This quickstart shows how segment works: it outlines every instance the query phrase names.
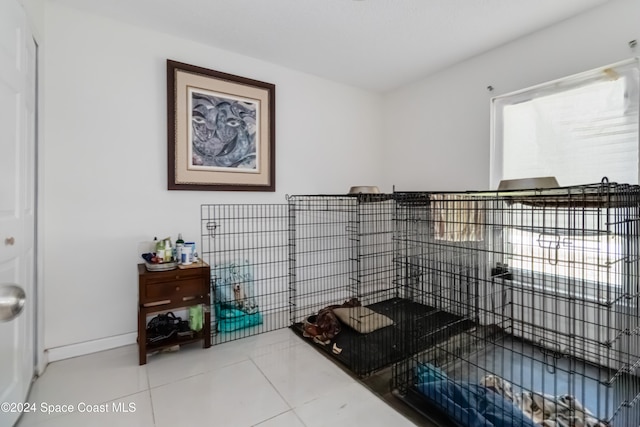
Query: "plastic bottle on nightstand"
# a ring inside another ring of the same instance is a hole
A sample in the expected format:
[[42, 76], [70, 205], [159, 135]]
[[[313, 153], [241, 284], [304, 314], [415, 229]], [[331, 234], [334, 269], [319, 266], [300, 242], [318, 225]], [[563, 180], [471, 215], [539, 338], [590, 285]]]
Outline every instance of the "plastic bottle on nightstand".
[[164, 249], [163, 242], [158, 240], [157, 237], [154, 237], [155, 247], [156, 258], [161, 262], [165, 261], [164, 260], [164, 256], [165, 252]]
[[165, 241], [165, 248], [164, 246], [165, 254], [165, 262], [171, 262], [173, 258], [173, 249], [171, 245], [171, 241], [167, 238]]
[[176, 259], [180, 264], [182, 261], [182, 250], [184, 246], [184, 241], [181, 234], [180, 232], [176, 241]]
[[196, 252], [195, 242], [185, 242], [185, 248], [190, 248], [190, 252], [189, 257], [190, 262], [197, 262], [196, 258], [195, 260]]

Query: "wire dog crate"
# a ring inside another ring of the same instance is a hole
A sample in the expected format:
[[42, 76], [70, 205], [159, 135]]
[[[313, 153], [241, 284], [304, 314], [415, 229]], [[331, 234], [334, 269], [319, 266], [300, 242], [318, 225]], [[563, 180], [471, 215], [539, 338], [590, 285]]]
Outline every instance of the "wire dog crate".
[[[403, 349], [404, 359], [393, 366], [393, 393], [429, 417], [436, 413], [458, 426], [479, 425], [631, 427], [640, 426], [640, 346], [639, 285], [640, 249], [639, 237], [640, 187], [604, 182], [598, 184], [544, 190], [491, 193], [425, 193], [420, 203], [403, 202], [404, 194], [395, 195], [401, 215], [396, 215], [395, 270], [401, 273], [398, 293], [415, 302], [439, 308], [459, 317], [443, 327], [450, 331], [421, 352], [418, 344], [434, 334], [419, 321], [394, 324], [397, 345]], [[464, 327], [451, 329], [451, 325], [466, 323]]]
[[487, 425], [500, 418], [507, 425], [640, 427], [640, 378], [640, 324], [638, 301], [640, 294], [640, 187], [608, 182], [596, 184], [543, 190], [497, 192], [360, 194], [336, 196], [293, 196], [283, 205], [202, 205], [202, 257], [211, 265], [214, 302], [214, 344], [290, 326], [298, 334], [361, 377], [393, 364], [393, 393], [427, 415], [441, 414], [452, 425]]
[[[393, 233], [392, 220], [394, 213], [392, 196], [376, 194], [370, 195], [327, 196], [294, 196], [289, 198], [290, 228], [290, 255], [291, 323], [295, 331], [311, 340], [357, 374], [361, 374], [382, 363], [381, 359], [388, 358], [394, 342], [393, 336], [375, 331], [367, 334], [370, 338], [370, 349], [357, 336], [357, 332], [342, 327], [342, 323], [334, 315], [336, 308], [349, 310], [373, 304], [384, 304], [378, 310], [386, 315], [390, 308], [382, 302], [392, 300], [398, 295], [394, 285], [395, 272], [393, 265]], [[318, 330], [308, 330], [318, 323], [322, 324]], [[367, 355], [364, 360], [359, 357]]]
[[211, 267], [212, 318], [213, 345], [283, 328], [288, 327], [289, 290], [287, 285], [289, 272], [287, 235], [288, 231], [288, 212], [286, 204], [243, 205], [201, 205], [201, 231], [202, 257]]
[[[407, 269], [395, 261], [408, 242], [406, 230], [397, 226], [410, 211], [399, 204], [394, 194], [358, 194], [343, 196], [294, 196], [289, 198], [291, 319], [292, 329], [313, 342], [357, 375], [364, 376], [397, 362], [407, 355], [426, 348], [447, 332], [445, 327], [468, 327], [470, 323], [453, 310], [446, 311], [442, 300], [414, 298], [415, 294], [410, 286], [405, 286]], [[432, 334], [419, 341], [398, 339], [396, 333], [402, 326], [416, 322]], [[423, 197], [419, 195], [407, 195], [402, 198], [409, 203], [420, 203]], [[404, 239], [398, 239], [399, 233], [404, 233]]]

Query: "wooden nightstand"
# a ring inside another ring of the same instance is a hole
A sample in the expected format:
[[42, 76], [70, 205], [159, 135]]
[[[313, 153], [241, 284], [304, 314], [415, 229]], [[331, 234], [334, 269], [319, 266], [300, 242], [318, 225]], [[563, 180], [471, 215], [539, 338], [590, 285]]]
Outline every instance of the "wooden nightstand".
[[[206, 263], [202, 262], [174, 270], [158, 272], [148, 272], [144, 264], [138, 264], [139, 282], [138, 329], [139, 365], [146, 364], [147, 353], [182, 344], [186, 344], [203, 340], [203, 348], [209, 348], [211, 344], [210, 284], [210, 268]], [[191, 307], [199, 304], [203, 304], [203, 326], [202, 330], [189, 337], [180, 337], [176, 336], [156, 343], [147, 343], [146, 331], [147, 317], [150, 314], [169, 311], [174, 309]]]

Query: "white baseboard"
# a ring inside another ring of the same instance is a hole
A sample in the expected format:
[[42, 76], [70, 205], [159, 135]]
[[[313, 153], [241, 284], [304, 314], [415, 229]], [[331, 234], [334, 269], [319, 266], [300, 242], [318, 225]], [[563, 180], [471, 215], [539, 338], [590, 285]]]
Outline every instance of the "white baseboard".
[[85, 355], [128, 345], [135, 344], [137, 339], [137, 333], [132, 333], [121, 335], [95, 340], [74, 344], [46, 349], [47, 357], [47, 362], [49, 363], [74, 357]]

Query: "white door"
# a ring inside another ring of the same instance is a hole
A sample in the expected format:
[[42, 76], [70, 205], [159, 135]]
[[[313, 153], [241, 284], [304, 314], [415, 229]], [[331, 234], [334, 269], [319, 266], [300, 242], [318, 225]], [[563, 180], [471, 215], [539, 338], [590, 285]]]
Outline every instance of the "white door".
[[[5, 284], [18, 284], [26, 294], [26, 302], [20, 315], [11, 321], [0, 321], [0, 402], [24, 402], [34, 373], [35, 313], [35, 174], [36, 48], [32, 35], [29, 31], [25, 13], [17, 0], [0, 0], [0, 288]], [[0, 412], [0, 426], [12, 426], [20, 414], [16, 412], [6, 412], [4, 406]]]

